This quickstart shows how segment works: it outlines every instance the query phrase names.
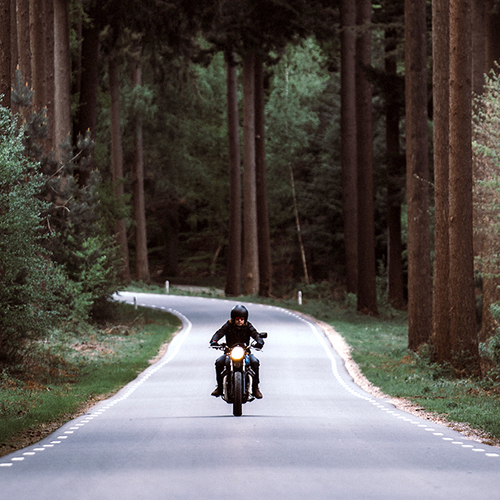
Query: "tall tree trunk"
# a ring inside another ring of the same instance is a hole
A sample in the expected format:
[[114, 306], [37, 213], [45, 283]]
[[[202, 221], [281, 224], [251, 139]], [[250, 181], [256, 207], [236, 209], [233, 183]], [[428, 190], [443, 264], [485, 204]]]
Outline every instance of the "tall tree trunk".
[[260, 275], [259, 282], [259, 295], [266, 297], [270, 297], [272, 290], [272, 265], [269, 221], [266, 176], [265, 122], [264, 81], [264, 68], [262, 59], [256, 56], [255, 67], [255, 131], [256, 153], [256, 184], [257, 206], [258, 232], [259, 270]]
[[31, 63], [32, 86], [34, 91], [33, 102], [33, 111], [38, 113], [46, 106], [46, 85], [45, 62], [45, 44], [44, 35], [43, 2], [39, 0], [30, 0], [29, 6], [30, 28], [30, 45], [32, 57]]
[[356, 48], [357, 65], [356, 70], [356, 105], [357, 153], [358, 229], [358, 266], [357, 309], [368, 314], [377, 314], [375, 248], [374, 225], [373, 151], [372, 110], [372, 97], [371, 88], [366, 69], [371, 63], [371, 0], [357, 0], [356, 22], [361, 32], [357, 39]]
[[435, 216], [433, 291], [433, 326], [432, 341], [435, 351], [436, 360], [440, 363], [451, 360], [451, 352], [449, 322], [449, 165], [449, 0], [433, 0], [432, 5], [433, 28], [432, 33], [433, 61], [433, 109], [434, 123], [433, 132], [434, 154]]
[[405, 51], [406, 83], [406, 145], [408, 224], [408, 290], [409, 348], [415, 351], [430, 338], [432, 330], [432, 315], [430, 243], [429, 188], [427, 113], [427, 79], [426, 0], [405, 0], [405, 32], [406, 36]]
[[356, 38], [355, 34], [356, 14], [356, 0], [341, 0], [341, 21], [342, 25], [341, 40], [341, 146], [343, 213], [344, 223], [345, 264], [346, 268], [346, 293], [357, 293], [358, 269], [357, 205], [357, 154], [356, 131]]
[[236, 296], [241, 294], [241, 266], [242, 256], [241, 247], [242, 243], [241, 198], [241, 167], [239, 131], [238, 96], [237, 87], [237, 64], [231, 52], [226, 55], [227, 116], [228, 126], [229, 160], [229, 227], [228, 250], [226, 282], [225, 293], [229, 296]]
[[4, 95], [1, 104], [5, 107], [11, 107], [11, 33], [11, 16], [10, 14], [11, 0], [0, 0], [0, 94]]
[[[123, 204], [124, 186], [124, 178], [123, 157], [120, 108], [120, 88], [119, 69], [116, 57], [116, 51], [112, 50], [109, 56], [109, 80], [111, 103], [110, 121], [111, 123], [111, 154], [113, 177], [114, 195], [119, 204]], [[124, 218], [120, 218], [116, 220], [115, 229], [116, 240], [121, 252], [121, 256], [122, 262], [120, 275], [122, 283], [128, 284], [131, 280], [126, 222]]]
[[484, 77], [486, 61], [485, 57], [486, 55], [485, 47], [486, 25], [486, 0], [473, 0], [472, 7], [472, 21], [473, 25], [472, 32], [472, 69], [473, 77], [472, 84], [473, 92], [478, 95], [482, 94], [484, 83]]
[[472, 154], [471, 58], [471, 0], [450, 0], [450, 148], [449, 167], [450, 171], [449, 188], [450, 204], [449, 208], [450, 268], [449, 282], [450, 296], [450, 323], [451, 345], [455, 354], [454, 365], [461, 374], [480, 375], [480, 370], [477, 333], [476, 328], [475, 297], [473, 256]]
[[243, 82], [244, 138], [244, 176], [243, 180], [244, 196], [244, 290], [246, 295], [256, 295], [259, 291], [259, 266], [256, 191], [255, 137], [255, 53], [246, 53], [243, 59]]
[[[134, 209], [136, 228], [136, 277], [138, 281], [149, 282], [150, 279], [148, 257], [145, 206], [144, 179], [143, 146], [143, 131], [142, 118], [139, 111], [136, 111], [135, 122], [134, 149]], [[135, 55], [136, 59], [133, 65], [133, 82], [134, 86], [142, 86], [141, 49], [139, 45]]]
[[[401, 222], [401, 210], [402, 196], [400, 182], [403, 173], [401, 168], [399, 138], [399, 121], [400, 117], [398, 101], [387, 96], [386, 124], [387, 172], [387, 190], [388, 248], [387, 270], [388, 280], [388, 299], [392, 306], [400, 310], [405, 306], [404, 291], [402, 255]], [[395, 78], [397, 74], [397, 61], [395, 53], [397, 47], [396, 30], [390, 29], [386, 31], [386, 52], [385, 67], [387, 75]]]
[[[82, 46], [83, 42], [82, 38], [83, 34], [83, 14], [79, 11], [73, 15], [71, 20], [75, 38], [77, 45], [75, 49], [71, 51], [72, 60], [71, 61], [71, 66], [73, 74], [71, 82], [71, 95], [79, 98], [81, 87], [82, 59]], [[74, 128], [74, 133], [76, 133], [76, 125]]]
[[[80, 81], [80, 95], [78, 112], [74, 124], [74, 129], [73, 138], [77, 141], [79, 136], [84, 137], [90, 130], [90, 139], [95, 140], [95, 131], [97, 120], [97, 107], [99, 47], [99, 29], [97, 24], [98, 10], [97, 6], [90, 10], [89, 15], [90, 21], [83, 25], [82, 30], [81, 64]], [[91, 164], [84, 170], [77, 171], [78, 181], [81, 186], [86, 185], [90, 176], [90, 172], [94, 169], [93, 162], [91, 158]]]
[[[16, 7], [16, 0], [10, 0], [10, 46], [11, 50], [10, 65], [10, 78], [11, 88], [15, 81], [15, 75], [19, 59], [17, 41], [17, 30]], [[19, 113], [19, 107], [13, 103], [10, 95], [11, 103], [11, 108], [14, 113]]]
[[75, 138], [79, 135], [84, 135], [89, 129], [93, 140], [95, 136], [95, 127], [97, 119], [97, 105], [98, 71], [99, 37], [99, 31], [93, 18], [97, 13], [95, 8], [90, 13], [92, 23], [89, 25], [85, 24], [82, 28], [81, 81], [79, 107], [79, 111], [75, 122], [76, 129]]
[[44, 51], [46, 74], [46, 100], [45, 105], [47, 109], [48, 127], [48, 133], [46, 141], [46, 152], [54, 150], [55, 124], [55, 82], [54, 37], [54, 0], [41, 0], [44, 5], [44, 40], [45, 53]]
[[56, 157], [60, 159], [59, 149], [65, 141], [69, 141], [71, 133], [71, 97], [70, 93], [71, 87], [70, 31], [69, 12], [69, 3], [65, 0], [54, 0], [54, 40], [55, 94], [54, 98], [55, 106], [55, 130], [54, 134], [56, 153]]
[[30, 36], [29, 0], [16, 0], [17, 37], [18, 53], [18, 63], [23, 79], [23, 81], [27, 83], [28, 87], [31, 87], [31, 59]]
[[497, 63], [500, 63], [500, 32], [499, 28], [500, 24], [500, 13], [497, 8], [496, 0], [484, 0], [487, 2], [486, 9], [486, 28], [485, 51], [485, 73], [488, 73], [492, 70], [499, 74]]

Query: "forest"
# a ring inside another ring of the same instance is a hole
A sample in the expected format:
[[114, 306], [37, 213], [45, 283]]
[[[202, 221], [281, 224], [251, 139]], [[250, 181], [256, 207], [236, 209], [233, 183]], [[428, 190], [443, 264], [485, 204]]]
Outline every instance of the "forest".
[[435, 362], [451, 364], [458, 375], [480, 375], [479, 344], [495, 336], [500, 308], [498, 261], [498, 116], [500, 86], [497, 78], [499, 6], [497, 0], [202, 0], [1, 0], [0, 79], [1, 106], [0, 245], [0, 362], [12, 362], [30, 339], [42, 337], [56, 320], [94, 316], [114, 291], [131, 283], [191, 283], [224, 288], [227, 296], [287, 297], [298, 291], [332, 301], [354, 296], [360, 314], [377, 315], [380, 301], [408, 313], [408, 345], [412, 351], [431, 344]]

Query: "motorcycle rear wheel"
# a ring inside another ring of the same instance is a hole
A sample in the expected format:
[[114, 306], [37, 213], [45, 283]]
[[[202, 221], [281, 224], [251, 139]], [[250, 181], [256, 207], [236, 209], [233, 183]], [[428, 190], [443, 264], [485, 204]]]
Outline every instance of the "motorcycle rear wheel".
[[243, 387], [242, 378], [242, 372], [234, 372], [234, 391], [233, 414], [235, 416], [242, 416]]

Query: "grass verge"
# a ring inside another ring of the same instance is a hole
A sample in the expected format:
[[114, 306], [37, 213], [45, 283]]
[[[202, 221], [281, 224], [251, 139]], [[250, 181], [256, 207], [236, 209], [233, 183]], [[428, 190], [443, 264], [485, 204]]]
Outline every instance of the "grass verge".
[[30, 354], [25, 358], [23, 366], [11, 367], [0, 374], [0, 457], [37, 441], [55, 430], [64, 423], [87, 409], [101, 399], [108, 397], [132, 380], [151, 363], [164, 343], [168, 342], [181, 325], [179, 319], [166, 312], [120, 304], [115, 304], [107, 311], [108, 319], [93, 326], [67, 325], [64, 331], [55, 331], [51, 337], [42, 342], [30, 346]]

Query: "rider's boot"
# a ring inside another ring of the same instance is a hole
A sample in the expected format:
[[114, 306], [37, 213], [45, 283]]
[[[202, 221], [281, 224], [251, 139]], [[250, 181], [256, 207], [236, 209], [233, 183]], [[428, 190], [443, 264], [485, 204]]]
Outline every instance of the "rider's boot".
[[217, 371], [216, 374], [217, 385], [215, 389], [211, 394], [212, 396], [217, 397], [221, 396], [223, 393], [223, 374]]
[[256, 399], [262, 399], [263, 397], [263, 396], [259, 388], [257, 383], [254, 383], [253, 386], [253, 394]]
[[221, 396], [222, 394], [222, 386], [221, 388], [218, 384], [215, 389], [211, 394], [212, 396], [217, 397]]

